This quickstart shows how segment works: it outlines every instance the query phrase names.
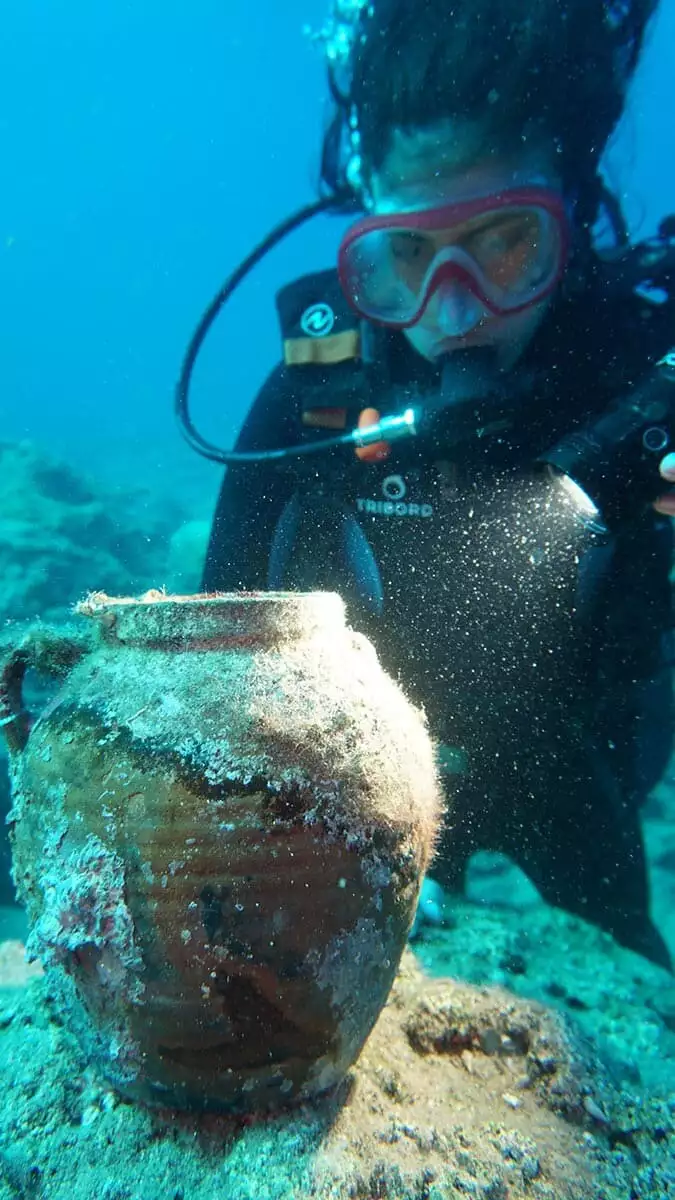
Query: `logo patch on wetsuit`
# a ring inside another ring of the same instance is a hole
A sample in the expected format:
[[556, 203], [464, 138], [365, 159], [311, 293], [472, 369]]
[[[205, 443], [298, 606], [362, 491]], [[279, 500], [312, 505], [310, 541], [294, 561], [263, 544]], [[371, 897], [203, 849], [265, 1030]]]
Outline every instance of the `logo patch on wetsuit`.
[[409, 489], [402, 475], [389, 475], [382, 481], [381, 489], [384, 499], [376, 499], [356, 497], [356, 509], [360, 514], [390, 517], [408, 517], [422, 519], [427, 519], [433, 516], [434, 510], [432, 505], [426, 502], [422, 503], [407, 502], [405, 498]]
[[320, 302], [312, 305], [303, 312], [300, 322], [302, 331], [308, 336], [316, 338], [325, 337], [332, 332], [335, 322], [335, 314], [330, 305], [324, 302]]

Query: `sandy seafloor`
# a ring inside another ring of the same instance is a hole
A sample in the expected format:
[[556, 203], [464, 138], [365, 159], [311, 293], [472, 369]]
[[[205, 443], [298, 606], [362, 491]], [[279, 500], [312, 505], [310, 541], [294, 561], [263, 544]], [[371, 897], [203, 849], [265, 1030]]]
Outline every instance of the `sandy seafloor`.
[[[338, 1200], [441, 1200], [466, 1197], [492, 1200], [663, 1200], [675, 1196], [675, 978], [619, 947], [605, 934], [544, 905], [521, 874], [484, 856], [473, 865], [466, 899], [445, 901], [441, 924], [425, 924], [406, 957], [392, 996], [343, 1091], [333, 1100], [272, 1120], [236, 1125], [221, 1118], [189, 1118], [149, 1111], [122, 1101], [81, 1057], [51, 999], [49, 983], [23, 960], [24, 919], [18, 909], [0, 909], [0, 1200], [298, 1200], [305, 1196]], [[174, 511], [146, 492], [109, 491], [27, 444], [0, 445], [0, 559], [3, 581], [0, 610], [5, 640], [15, 644], [24, 620], [64, 620], [69, 605], [91, 586], [131, 594], [166, 583], [171, 591], [195, 589], [207, 526], [203, 512]], [[644, 821], [653, 883], [653, 912], [675, 955], [675, 766], [651, 799]]]

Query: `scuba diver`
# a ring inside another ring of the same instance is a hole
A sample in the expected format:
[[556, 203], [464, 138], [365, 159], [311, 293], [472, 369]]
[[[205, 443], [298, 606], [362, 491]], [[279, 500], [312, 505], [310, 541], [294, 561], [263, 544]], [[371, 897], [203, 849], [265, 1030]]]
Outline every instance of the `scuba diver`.
[[624, 945], [669, 968], [669, 951], [651, 919], [640, 810], [668, 762], [672, 738], [670, 565], [672, 497], [664, 496], [675, 394], [675, 243], [672, 217], [649, 242], [631, 246], [619, 203], [602, 181], [599, 161], [618, 120], [657, 0], [339, 0], [323, 34], [334, 113], [322, 149], [323, 198], [312, 211], [354, 212], [334, 268], [292, 280], [277, 296], [284, 355], [250, 408], [233, 453], [218, 452], [196, 434], [187, 414], [187, 383], [199, 342], [218, 308], [252, 263], [308, 214], [302, 212], [277, 231], [216, 300], [186, 361], [176, 405], [188, 439], [206, 456], [228, 464], [212, 528], [203, 577], [203, 590], [328, 589], [343, 594], [351, 624], [372, 638], [384, 666], [427, 713], [448, 795], [448, 819], [430, 875], [450, 889], [461, 889], [468, 860], [477, 849], [503, 852], [526, 872], [545, 900], [602, 927]]

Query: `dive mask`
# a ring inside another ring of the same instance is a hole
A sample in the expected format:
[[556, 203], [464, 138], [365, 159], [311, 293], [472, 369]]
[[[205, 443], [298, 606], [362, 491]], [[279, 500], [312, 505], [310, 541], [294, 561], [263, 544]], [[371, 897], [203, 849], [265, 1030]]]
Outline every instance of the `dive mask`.
[[365, 217], [348, 229], [339, 248], [338, 273], [347, 300], [362, 317], [379, 324], [401, 329], [413, 326], [421, 318], [435, 293], [450, 283], [465, 289], [493, 316], [515, 314], [547, 297], [559, 283], [566, 265], [569, 243], [569, 230], [564, 200], [550, 188], [531, 186], [433, 208]]

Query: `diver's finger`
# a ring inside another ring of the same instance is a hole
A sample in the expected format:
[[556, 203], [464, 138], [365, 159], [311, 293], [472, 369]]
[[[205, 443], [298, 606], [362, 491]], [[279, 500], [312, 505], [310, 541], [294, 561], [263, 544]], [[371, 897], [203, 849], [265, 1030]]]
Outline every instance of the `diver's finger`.
[[675, 492], [671, 493], [667, 493], [661, 496], [655, 501], [653, 506], [656, 511], [663, 515], [671, 516], [675, 516]]

